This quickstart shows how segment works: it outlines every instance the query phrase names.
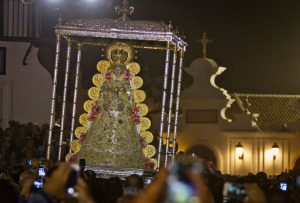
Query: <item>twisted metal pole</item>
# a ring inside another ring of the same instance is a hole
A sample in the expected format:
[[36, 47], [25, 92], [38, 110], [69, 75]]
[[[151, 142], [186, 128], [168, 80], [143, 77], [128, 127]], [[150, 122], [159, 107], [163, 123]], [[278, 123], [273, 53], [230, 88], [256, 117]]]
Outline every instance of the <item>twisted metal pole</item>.
[[166, 101], [167, 92], [168, 80], [169, 65], [170, 51], [170, 42], [167, 42], [166, 52], [165, 69], [164, 77], [163, 92], [162, 101], [161, 118], [160, 129], [159, 138], [158, 155], [158, 162], [157, 166], [158, 170], [160, 168], [161, 156], [162, 146], [163, 140], [164, 122], [165, 107]]
[[57, 78], [59, 62], [60, 46], [60, 42], [61, 38], [60, 34], [57, 34], [56, 37], [56, 46], [55, 63], [53, 81], [52, 98], [51, 105], [51, 109], [49, 127], [49, 131], [47, 147], [47, 151], [46, 158], [49, 159], [50, 159], [51, 146], [53, 127], [53, 125], [55, 117], [55, 104], [56, 94], [57, 82]]
[[66, 107], [66, 103], [68, 84], [69, 72], [71, 53], [71, 46], [72, 42], [70, 38], [67, 38], [67, 53], [66, 66], [65, 73], [64, 88], [63, 99], [62, 108], [61, 123], [60, 130], [59, 145], [58, 158], [59, 162], [61, 160], [62, 146], [64, 129], [65, 113]]
[[[77, 50], [78, 48], [77, 57], [76, 73], [75, 80], [74, 94], [73, 101], [72, 118], [71, 125], [70, 142], [71, 143], [73, 141], [75, 125], [76, 107], [77, 100], [78, 84], [80, 68], [81, 59], [82, 43], [77, 43]], [[71, 148], [69, 148], [69, 153], [71, 153]]]
[[172, 116], [173, 99], [174, 95], [175, 77], [176, 64], [177, 58], [177, 48], [178, 47], [174, 46], [173, 60], [172, 69], [171, 82], [170, 97], [169, 104], [168, 121], [167, 136], [166, 141], [165, 158], [165, 167], [167, 167], [169, 152], [169, 143], [171, 130]]
[[179, 57], [180, 57], [179, 66], [178, 80], [177, 87], [176, 105], [175, 114], [174, 131], [173, 142], [172, 159], [172, 163], [174, 162], [174, 158], [176, 151], [176, 142], [178, 126], [178, 118], [180, 102], [180, 95], [181, 91], [182, 75], [183, 62], [184, 54], [184, 50], [180, 50]]

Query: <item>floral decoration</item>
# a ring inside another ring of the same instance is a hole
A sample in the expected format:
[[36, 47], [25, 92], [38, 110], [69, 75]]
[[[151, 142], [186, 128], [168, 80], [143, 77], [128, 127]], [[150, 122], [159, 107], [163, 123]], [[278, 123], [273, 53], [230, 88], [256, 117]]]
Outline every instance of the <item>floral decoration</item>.
[[151, 161], [149, 157], [145, 157], [145, 167], [148, 169], [154, 169], [155, 165], [154, 162]]
[[140, 139], [139, 140], [141, 145], [143, 149], [147, 146], [147, 140], [146, 142], [145, 137], [140, 137]]
[[92, 108], [90, 112], [88, 120], [91, 121], [93, 121], [96, 117], [100, 111], [100, 109], [98, 105], [96, 104], [92, 104]]
[[107, 82], [110, 82], [112, 79], [112, 73], [110, 71], [106, 71], [104, 74], [104, 77]]
[[69, 163], [75, 163], [78, 155], [78, 153], [76, 153], [72, 154], [69, 158]]
[[82, 144], [85, 139], [86, 135], [87, 134], [83, 132], [83, 134], [82, 132], [78, 140], [78, 143]]
[[139, 124], [140, 120], [140, 115], [139, 108], [137, 107], [133, 107], [130, 112], [130, 115], [134, 124], [137, 124], [135, 125]]
[[124, 78], [125, 82], [130, 83], [130, 82], [132, 78], [132, 74], [130, 72], [126, 72], [124, 75]]

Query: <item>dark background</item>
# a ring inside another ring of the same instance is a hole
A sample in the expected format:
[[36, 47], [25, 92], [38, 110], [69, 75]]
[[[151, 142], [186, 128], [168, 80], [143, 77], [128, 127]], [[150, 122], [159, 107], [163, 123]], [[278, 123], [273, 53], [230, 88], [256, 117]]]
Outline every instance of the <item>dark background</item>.
[[[180, 32], [184, 32], [188, 45], [184, 64], [187, 68], [193, 60], [202, 56], [202, 45], [196, 41], [202, 38], [203, 31], [207, 33], [208, 38], [214, 41], [207, 46], [207, 57], [215, 60], [221, 66], [227, 67], [226, 71], [217, 78], [217, 85], [229, 90], [229, 92], [269, 94], [300, 94], [300, 11], [300, 0], [294, 0], [191, 0], [129, 0], [130, 5], [135, 6], [135, 11], [130, 18], [136, 20], [148, 20], [163, 21], [168, 24], [171, 20], [174, 27], [178, 26]], [[59, 4], [52, 0], [40, 0], [42, 4], [43, 11], [42, 16], [42, 36], [55, 39], [54, 26], [57, 22], [58, 12], [54, 8], [59, 6], [63, 18], [75, 16], [109, 18], [117, 18], [118, 16], [114, 10], [115, 5], [121, 5], [122, 0], [95, 0], [91, 2], [84, 0], [61, 0]], [[163, 53], [139, 51], [137, 61], [147, 69], [146, 75], [153, 78], [162, 75], [163, 61]], [[92, 78], [92, 74], [96, 72], [95, 65], [101, 58], [102, 51], [98, 49], [85, 47], [84, 52], [84, 77]], [[40, 58], [46, 57], [48, 62], [41, 62], [46, 67], [53, 68], [54, 60], [54, 42], [51, 46], [45, 47], [40, 51]], [[191, 84], [192, 78], [184, 73], [184, 88]], [[84, 86], [91, 86], [90, 79]]]

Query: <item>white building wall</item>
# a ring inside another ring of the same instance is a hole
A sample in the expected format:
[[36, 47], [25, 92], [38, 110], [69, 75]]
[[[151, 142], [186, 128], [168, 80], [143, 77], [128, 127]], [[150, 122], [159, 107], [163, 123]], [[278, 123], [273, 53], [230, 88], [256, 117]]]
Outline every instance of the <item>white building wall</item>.
[[[6, 75], [0, 75], [0, 82], [1, 88], [11, 91], [11, 92], [6, 94], [12, 98], [3, 98], [7, 101], [11, 100], [10, 104], [6, 104], [3, 108], [12, 110], [3, 118], [3, 128], [7, 127], [7, 120], [15, 120], [25, 124], [30, 121], [34, 123], [41, 124], [49, 121], [50, 115], [50, 107], [52, 87], [52, 79], [48, 71], [39, 63], [37, 55], [38, 51], [38, 48], [33, 48], [27, 58], [27, 66], [23, 66], [23, 58], [30, 44], [22, 42], [14, 42], [0, 41], [0, 47], [6, 47]], [[7, 84], [11, 84], [11, 88], [8, 88]]]

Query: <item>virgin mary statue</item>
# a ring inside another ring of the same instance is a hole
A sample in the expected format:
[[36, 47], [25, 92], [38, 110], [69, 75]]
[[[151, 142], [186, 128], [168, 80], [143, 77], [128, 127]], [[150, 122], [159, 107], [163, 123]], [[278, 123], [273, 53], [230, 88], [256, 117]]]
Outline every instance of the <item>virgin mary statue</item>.
[[122, 168], [145, 168], [145, 158], [142, 147], [140, 138], [138, 125], [139, 121], [139, 110], [134, 100], [133, 93], [131, 86], [131, 81], [132, 75], [126, 65], [131, 59], [134, 51], [127, 45], [121, 42], [117, 42], [108, 47], [106, 55], [110, 63], [109, 67], [103, 74], [103, 81], [98, 100], [93, 106], [89, 116], [90, 123], [87, 132], [84, 137], [81, 148], [77, 156], [77, 160], [82, 159], [86, 159], [86, 165], [93, 166], [110, 166]]

